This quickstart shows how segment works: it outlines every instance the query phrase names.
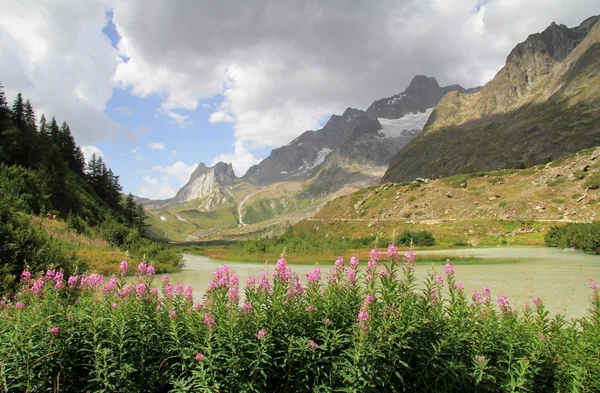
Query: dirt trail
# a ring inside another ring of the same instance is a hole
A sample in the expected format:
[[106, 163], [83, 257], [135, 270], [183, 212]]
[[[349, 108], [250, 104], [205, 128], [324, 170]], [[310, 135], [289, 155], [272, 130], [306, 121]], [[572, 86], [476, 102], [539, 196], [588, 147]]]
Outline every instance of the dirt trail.
[[241, 227], [247, 225], [243, 223], [242, 214], [242, 210], [243, 206], [248, 200], [250, 198], [254, 195], [260, 192], [264, 189], [264, 187], [259, 190], [255, 191], [255, 192], [248, 195], [241, 201], [238, 207], [238, 220], [239, 222], [238, 227]]

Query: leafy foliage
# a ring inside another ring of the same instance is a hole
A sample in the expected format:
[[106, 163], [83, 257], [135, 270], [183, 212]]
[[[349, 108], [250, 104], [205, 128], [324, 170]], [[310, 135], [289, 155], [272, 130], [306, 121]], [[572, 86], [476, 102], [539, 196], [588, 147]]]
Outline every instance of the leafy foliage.
[[487, 287], [469, 298], [454, 277], [453, 265], [447, 264], [443, 275], [432, 273], [419, 290], [416, 286], [412, 252], [399, 257], [397, 247], [389, 246], [387, 261], [382, 261], [379, 253], [373, 250], [365, 267], [359, 269], [359, 261], [353, 257], [348, 267], [340, 257], [324, 279], [318, 266], [307, 274], [308, 285], [303, 287], [282, 258], [278, 261], [271, 280], [266, 272], [246, 279], [245, 298], [240, 302], [238, 277], [226, 265], [216, 270], [202, 303], [194, 303], [192, 288], [173, 284], [165, 274], [161, 290], [152, 286], [155, 269], [141, 262], [136, 271], [137, 281], [127, 280], [129, 265], [123, 261], [120, 275], [105, 283], [101, 276], [73, 276], [67, 281], [60, 271], [49, 271], [37, 278], [24, 271], [21, 290], [14, 300], [0, 302], [0, 390], [14, 392], [37, 391], [74, 392], [90, 391], [165, 392], [335, 392], [434, 392], [512, 392], [599, 391], [600, 360], [596, 354], [600, 344], [600, 283], [592, 282], [590, 316], [570, 322], [559, 316], [551, 318], [540, 299], [533, 299], [534, 306], [518, 312], [503, 295], [497, 297], [497, 307]]
[[589, 253], [600, 254], [600, 222], [595, 222], [591, 223], [569, 223], [563, 226], [553, 226], [548, 232], [545, 237], [546, 245], [550, 247], [567, 248], [573, 248], [580, 249]]

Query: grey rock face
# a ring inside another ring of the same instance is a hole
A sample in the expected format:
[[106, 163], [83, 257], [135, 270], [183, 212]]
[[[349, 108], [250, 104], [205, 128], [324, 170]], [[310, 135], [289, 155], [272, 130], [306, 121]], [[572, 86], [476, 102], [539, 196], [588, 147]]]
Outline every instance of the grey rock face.
[[171, 205], [179, 205], [196, 199], [200, 200], [198, 209], [207, 211], [213, 209], [215, 206], [223, 204], [228, 199], [229, 195], [227, 189], [235, 184], [238, 180], [235, 176], [232, 165], [221, 162], [212, 167], [208, 167], [202, 162], [192, 174], [189, 181], [181, 188], [173, 199], [168, 203]]
[[437, 81], [434, 77], [429, 77], [422, 75], [417, 75], [413, 79], [405, 91], [394, 96], [376, 101], [368, 108], [366, 112], [368, 116], [375, 118], [397, 119], [409, 113], [423, 112], [430, 108], [435, 107], [444, 95], [451, 91], [458, 91], [466, 94], [478, 91], [480, 87], [469, 89], [462, 88], [460, 85], [452, 85], [444, 87], [440, 87]]

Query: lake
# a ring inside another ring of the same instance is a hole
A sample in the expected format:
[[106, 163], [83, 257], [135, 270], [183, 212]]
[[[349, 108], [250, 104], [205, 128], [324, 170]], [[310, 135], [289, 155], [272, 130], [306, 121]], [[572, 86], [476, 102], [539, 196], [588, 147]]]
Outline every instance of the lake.
[[[481, 258], [481, 262], [472, 262], [468, 264], [454, 263], [456, 279], [464, 284], [466, 293], [470, 296], [473, 289], [480, 292], [483, 285], [491, 288], [493, 299], [500, 295], [508, 296], [511, 305], [521, 308], [527, 301], [531, 305], [533, 297], [541, 297], [550, 312], [575, 317], [586, 316], [590, 294], [589, 279], [600, 280], [600, 256], [587, 255], [577, 251], [561, 250], [550, 248], [518, 247], [499, 247], [449, 250], [417, 251], [417, 255], [437, 255]], [[170, 275], [173, 282], [179, 281], [194, 288], [194, 297], [200, 300], [212, 277], [213, 270], [225, 263], [239, 275], [242, 294], [246, 276], [252, 274], [257, 276], [264, 268], [271, 273], [274, 267], [275, 261], [269, 261], [268, 265], [255, 263], [225, 262], [214, 260], [204, 256], [184, 254], [186, 265], [181, 271]], [[419, 280], [425, 279], [433, 264], [421, 263], [416, 265], [416, 273]], [[298, 273], [303, 282], [306, 282], [306, 274], [313, 266], [306, 264], [301, 265], [291, 265], [292, 271]], [[332, 260], [331, 264], [320, 264], [323, 279], [325, 278], [327, 269], [334, 264]], [[437, 271], [442, 274], [444, 265], [440, 263], [434, 266]], [[348, 255], [345, 259], [347, 264], [350, 259]], [[367, 261], [361, 261], [361, 266], [365, 265]], [[486, 263], [487, 258], [491, 263]]]

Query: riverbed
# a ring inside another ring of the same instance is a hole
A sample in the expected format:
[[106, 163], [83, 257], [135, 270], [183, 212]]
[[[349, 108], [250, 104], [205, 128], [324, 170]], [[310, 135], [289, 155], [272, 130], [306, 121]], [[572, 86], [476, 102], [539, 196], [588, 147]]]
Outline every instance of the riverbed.
[[[457, 281], [462, 282], [468, 295], [474, 290], [480, 291], [483, 286], [491, 288], [493, 299], [500, 295], [508, 296], [511, 305], [522, 308], [527, 301], [531, 305], [533, 297], [540, 297], [552, 314], [558, 313], [571, 317], [581, 317], [586, 315], [589, 304], [590, 289], [589, 284], [590, 279], [600, 280], [600, 256], [587, 255], [578, 251], [531, 247], [498, 247], [448, 250], [418, 251], [421, 255], [436, 255], [478, 258], [477, 262], [466, 264], [455, 263], [454, 267]], [[239, 275], [242, 294], [246, 276], [259, 274], [262, 270], [273, 271], [275, 260], [264, 264], [248, 262], [230, 262], [213, 260], [204, 256], [184, 254], [186, 265], [180, 272], [171, 275], [172, 281], [179, 281], [194, 288], [195, 299], [201, 299], [215, 269], [225, 263]], [[416, 274], [420, 281], [433, 269], [443, 274], [443, 264], [430, 264], [424, 263], [416, 265]], [[314, 267], [307, 264], [291, 266], [292, 270], [298, 273], [304, 283], [306, 280], [306, 273]], [[319, 264], [325, 278], [327, 269], [333, 265], [334, 260], [329, 264]], [[363, 266], [367, 261], [360, 261]]]

